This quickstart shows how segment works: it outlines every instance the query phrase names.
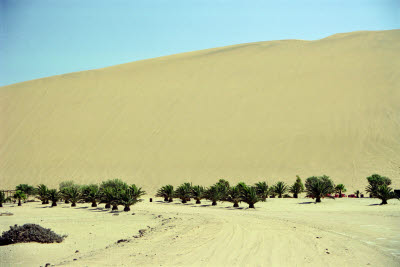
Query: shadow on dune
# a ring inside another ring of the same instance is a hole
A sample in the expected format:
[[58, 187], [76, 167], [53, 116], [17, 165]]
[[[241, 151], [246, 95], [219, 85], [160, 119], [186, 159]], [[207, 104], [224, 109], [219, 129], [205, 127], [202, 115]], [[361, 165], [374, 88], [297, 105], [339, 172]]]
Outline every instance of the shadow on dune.
[[316, 202], [300, 202], [302, 203], [297, 203], [300, 204], [312, 204]]
[[367, 206], [376, 206], [381, 204], [370, 204]]

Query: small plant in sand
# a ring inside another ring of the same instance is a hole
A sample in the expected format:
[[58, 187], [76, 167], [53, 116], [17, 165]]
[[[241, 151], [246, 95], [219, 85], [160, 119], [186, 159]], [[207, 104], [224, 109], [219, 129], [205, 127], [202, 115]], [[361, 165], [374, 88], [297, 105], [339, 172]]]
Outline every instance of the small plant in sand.
[[366, 178], [369, 184], [366, 188], [366, 192], [370, 193], [370, 196], [373, 197], [377, 197], [377, 193], [379, 186], [385, 185], [387, 186], [391, 185], [391, 180], [387, 177], [381, 176], [378, 174], [374, 174]]
[[300, 177], [297, 174], [296, 178], [297, 176], [296, 182], [289, 188], [289, 192], [292, 193], [294, 198], [298, 198], [298, 195], [303, 192], [304, 192], [304, 186]]
[[190, 197], [192, 192], [192, 187], [190, 183], [185, 183], [181, 185], [175, 190], [175, 197], [180, 198], [182, 202], [183, 203], [187, 203], [187, 201]]
[[40, 184], [37, 188], [36, 192], [37, 196], [37, 198], [41, 200], [42, 202], [42, 204], [49, 204], [49, 190], [46, 185], [42, 184]]
[[35, 188], [33, 186], [26, 184], [21, 184], [16, 186], [16, 187], [17, 192], [18, 190], [24, 193], [27, 197], [28, 200], [29, 196], [34, 195], [36, 192]]
[[82, 196], [81, 192], [80, 187], [74, 185], [74, 186], [67, 187], [62, 190], [64, 190], [62, 194], [64, 198], [64, 199], [68, 199], [71, 203], [71, 207], [75, 207], [77, 202], [80, 200], [81, 200]]
[[65, 204], [69, 204], [69, 200], [68, 195], [66, 192], [68, 187], [69, 188], [75, 186], [79, 186], [75, 184], [74, 181], [70, 180], [68, 181], [64, 181], [59, 184], [59, 188], [60, 196], [63, 200], [64, 199]]
[[398, 198], [398, 196], [394, 193], [392, 188], [385, 184], [382, 185], [378, 186], [378, 187], [375, 193], [375, 197], [382, 200], [381, 205], [383, 205], [388, 204], [386, 200]]
[[257, 196], [257, 192], [255, 187], [249, 186], [247, 186], [241, 189], [241, 200], [249, 205], [249, 208], [255, 208], [254, 204], [258, 202], [259, 201], [259, 197]]
[[52, 203], [51, 207], [52, 206], [53, 207], [57, 206], [57, 201], [59, 201], [61, 197], [61, 196], [60, 192], [55, 189], [52, 189], [48, 190], [48, 198]]
[[353, 193], [355, 194], [358, 199], [361, 193], [360, 190], [357, 190]]
[[319, 177], [315, 177], [315, 176], [307, 178], [305, 185], [307, 194], [311, 197], [316, 199], [316, 203], [317, 203], [321, 202], [321, 198], [325, 197], [325, 196], [334, 192], [334, 184], [328, 176], [324, 175]]
[[6, 199], [6, 196], [4, 192], [2, 191], [0, 191], [0, 207], [3, 207], [3, 203], [10, 201], [10, 199], [8, 196]]
[[259, 182], [255, 184], [256, 189], [257, 193], [258, 196], [261, 201], [265, 202], [269, 192], [268, 189], [269, 188], [266, 182], [264, 180], [263, 182]]
[[44, 228], [39, 225], [33, 224], [25, 224], [21, 226], [16, 225], [14, 226], [10, 226], [10, 230], [3, 232], [0, 238], [0, 246], [18, 243], [36, 242], [41, 243], [59, 243], [63, 241], [66, 236], [62, 236], [55, 234], [52, 230]]
[[161, 187], [158, 191], [156, 195], [158, 197], [164, 197], [164, 201], [172, 202], [173, 201], [174, 191], [174, 187], [171, 185], [168, 185]]
[[282, 198], [282, 195], [286, 193], [288, 191], [288, 187], [284, 182], [280, 181], [275, 184], [274, 189], [275, 192], [278, 196], [278, 198]]
[[21, 204], [21, 200], [23, 200], [27, 199], [27, 197], [25, 193], [19, 190], [17, 190], [15, 194], [13, 196], [14, 199], [18, 200], [18, 206], [19, 206], [23, 205]]
[[196, 204], [201, 204], [201, 199], [203, 198], [204, 192], [204, 187], [199, 185], [197, 185], [192, 187], [191, 196], [196, 200]]
[[270, 186], [268, 190], [268, 194], [270, 197], [271, 198], [275, 198], [276, 194], [275, 190], [275, 186]]
[[91, 205], [91, 207], [97, 207], [97, 202], [100, 198], [100, 194], [99, 187], [97, 184], [89, 184], [91, 185], [86, 185], [82, 186], [82, 198], [87, 202], [93, 203]]
[[241, 198], [242, 196], [241, 189], [244, 187], [238, 186], [234, 186], [229, 189], [228, 197], [228, 201], [233, 203], [233, 207], [239, 207], [239, 202], [241, 202]]
[[347, 190], [343, 184], [340, 184], [336, 185], [335, 189], [335, 193], [338, 193], [339, 194], [339, 198], [342, 198], [342, 193], [347, 191]]
[[217, 205], [217, 201], [219, 201], [221, 200], [222, 192], [225, 190], [221, 184], [217, 184], [210, 186], [204, 193], [204, 197], [209, 200], [212, 201], [212, 205], [214, 206]]
[[130, 211], [130, 207], [140, 201], [139, 198], [144, 195], [145, 195], [145, 191], [142, 190], [142, 188], [138, 187], [134, 184], [133, 184], [127, 188], [121, 191], [120, 198], [120, 204], [123, 205], [124, 205], [124, 210], [125, 212]]

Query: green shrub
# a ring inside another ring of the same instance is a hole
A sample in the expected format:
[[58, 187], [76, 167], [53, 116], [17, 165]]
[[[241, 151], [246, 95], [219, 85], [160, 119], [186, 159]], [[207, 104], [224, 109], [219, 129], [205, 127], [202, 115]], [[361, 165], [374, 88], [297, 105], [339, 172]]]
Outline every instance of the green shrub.
[[6, 245], [18, 243], [36, 242], [41, 243], [59, 243], [63, 241], [66, 236], [62, 236], [58, 235], [51, 230], [44, 228], [39, 225], [35, 224], [25, 224], [21, 226], [16, 225], [10, 226], [10, 230], [3, 232], [2, 236], [0, 236], [0, 245]]

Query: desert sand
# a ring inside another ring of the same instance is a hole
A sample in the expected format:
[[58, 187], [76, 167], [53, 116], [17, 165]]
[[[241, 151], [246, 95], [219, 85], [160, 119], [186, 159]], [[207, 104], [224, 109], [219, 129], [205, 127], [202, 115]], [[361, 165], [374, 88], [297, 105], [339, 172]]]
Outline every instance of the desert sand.
[[244, 181], [248, 183], [265, 180], [272, 184], [279, 180], [292, 183], [298, 174], [304, 179], [312, 175], [328, 175], [337, 183], [344, 183], [350, 191], [365, 188], [367, 176], [376, 173], [390, 177], [395, 188], [400, 185], [400, 30], [343, 33], [314, 41], [286, 40], [251, 43], [192, 52], [146, 60], [100, 69], [56, 76], [0, 87], [0, 188], [11, 189], [21, 183], [37, 184], [43, 183], [55, 188], [62, 180], [72, 180], [81, 184], [116, 178], [140, 185], [150, 193], [163, 184], [170, 183], [176, 185], [186, 181], [208, 186], [223, 177], [233, 183]]
[[[47, 262], [59, 266], [400, 266], [400, 200], [390, 200], [388, 205], [382, 206], [377, 205], [380, 201], [376, 199], [324, 199], [322, 203], [316, 204], [307, 198], [291, 199], [268, 199], [267, 202], [257, 203], [255, 210], [248, 209], [246, 204], [242, 203], [239, 209], [233, 209], [231, 203], [220, 203], [216, 206], [210, 206], [210, 202], [203, 200], [202, 205], [195, 205], [193, 201], [183, 205], [178, 201], [171, 203], [164, 203], [160, 198], [151, 203], [146, 199], [133, 207], [131, 212], [112, 212], [103, 209], [104, 203], [97, 208], [92, 208], [85, 204], [80, 204], [75, 208], [60, 203], [58, 207], [51, 208], [38, 202], [24, 204], [21, 208], [8, 203], [0, 212], [10, 212], [15, 215], [0, 217], [0, 232], [8, 229], [8, 225], [30, 223], [37, 223], [58, 233], [69, 235], [62, 243], [48, 244], [29, 243], [0, 246], [0, 266], [44, 266]], [[142, 237], [137, 232], [141, 229], [147, 229]]]

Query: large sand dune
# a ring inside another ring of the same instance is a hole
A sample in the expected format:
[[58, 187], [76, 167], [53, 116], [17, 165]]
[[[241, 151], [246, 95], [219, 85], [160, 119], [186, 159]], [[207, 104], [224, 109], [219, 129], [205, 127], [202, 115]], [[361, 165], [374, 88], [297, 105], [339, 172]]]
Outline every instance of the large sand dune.
[[325, 174], [331, 176], [336, 183], [345, 183], [349, 189], [364, 189], [367, 176], [376, 172], [391, 177], [395, 186], [400, 186], [400, 30], [374, 32], [359, 32], [339, 34], [317, 41], [288, 40], [252, 43], [193, 52], [135, 62], [102, 69], [61, 75], [0, 87], [0, 188], [11, 188], [20, 183], [57, 185], [61, 180], [72, 179], [80, 183], [96, 182], [109, 178], [120, 178], [140, 185], [151, 192], [161, 184], [169, 183], [176, 184], [186, 181], [208, 185], [221, 178], [237, 181], [253, 182], [266, 179], [270, 184], [280, 180], [293, 182], [297, 173], [302, 177]]

